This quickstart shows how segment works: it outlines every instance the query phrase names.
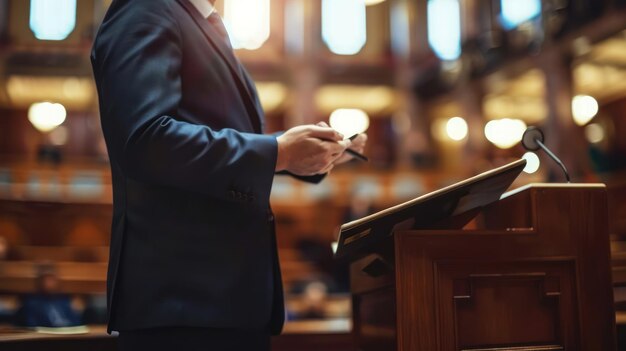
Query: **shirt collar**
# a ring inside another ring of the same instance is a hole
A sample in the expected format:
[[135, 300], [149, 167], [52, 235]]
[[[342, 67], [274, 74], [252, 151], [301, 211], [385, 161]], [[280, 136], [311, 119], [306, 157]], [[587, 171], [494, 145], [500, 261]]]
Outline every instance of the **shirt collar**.
[[215, 10], [214, 6], [208, 1], [210, 0], [189, 0], [204, 18], [208, 18]]

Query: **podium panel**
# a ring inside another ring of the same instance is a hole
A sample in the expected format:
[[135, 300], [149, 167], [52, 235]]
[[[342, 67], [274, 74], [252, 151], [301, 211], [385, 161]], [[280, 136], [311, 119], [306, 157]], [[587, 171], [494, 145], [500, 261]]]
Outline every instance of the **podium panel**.
[[437, 229], [403, 230], [397, 231], [368, 254], [351, 262], [351, 285], [353, 296], [354, 334], [358, 349], [366, 350], [525, 350], [615, 350], [615, 326], [609, 260], [609, 242], [605, 187], [597, 184], [573, 185], [548, 185], [536, 184], [508, 193], [503, 199], [482, 209], [472, 223], [463, 229], [455, 229], [457, 220], [449, 218], [450, 229], [439, 223]]

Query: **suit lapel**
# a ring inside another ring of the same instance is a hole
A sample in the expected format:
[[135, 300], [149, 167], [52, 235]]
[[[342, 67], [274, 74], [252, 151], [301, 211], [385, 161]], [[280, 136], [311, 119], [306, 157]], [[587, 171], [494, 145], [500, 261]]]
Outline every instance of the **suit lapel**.
[[244, 73], [243, 69], [233, 53], [232, 49], [228, 47], [220, 35], [209, 23], [206, 19], [201, 16], [193, 5], [187, 0], [177, 0], [189, 14], [203, 32], [209, 41], [229, 67], [234, 80], [239, 89], [249, 114], [249, 118], [256, 133], [262, 133], [261, 118], [262, 114], [260, 113], [249, 89], [246, 79], [243, 75]]

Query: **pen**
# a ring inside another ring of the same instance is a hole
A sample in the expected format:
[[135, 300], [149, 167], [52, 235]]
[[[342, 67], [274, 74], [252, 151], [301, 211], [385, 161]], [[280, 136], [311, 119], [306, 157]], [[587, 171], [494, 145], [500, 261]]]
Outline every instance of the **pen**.
[[[351, 149], [350, 150], [349, 148], [344, 151], [346, 152], [358, 159], [365, 162], [369, 161], [368, 157]], [[355, 134], [348, 138], [348, 139], [352, 141], [360, 134]]]

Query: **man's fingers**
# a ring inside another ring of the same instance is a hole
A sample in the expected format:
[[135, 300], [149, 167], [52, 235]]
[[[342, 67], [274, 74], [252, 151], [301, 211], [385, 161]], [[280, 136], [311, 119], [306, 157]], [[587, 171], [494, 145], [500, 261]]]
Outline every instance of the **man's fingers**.
[[330, 127], [326, 122], [322, 121], [320, 122], [319, 122], [315, 125], [322, 127], [330, 128]]
[[340, 133], [331, 128], [316, 125], [309, 127], [309, 136], [324, 140], [333, 141], [340, 141], [344, 139], [344, 136]]
[[343, 140], [336, 142], [326, 141], [322, 141], [323, 144], [328, 153], [330, 153], [333, 157], [337, 157], [341, 155], [351, 144], [350, 140], [345, 139], [347, 140]]
[[348, 139], [347, 139], [336, 142], [341, 146], [342, 150], [344, 150], [348, 148], [352, 145], [352, 141]]

